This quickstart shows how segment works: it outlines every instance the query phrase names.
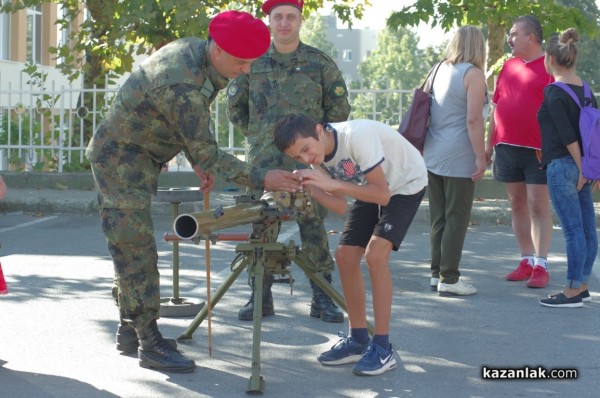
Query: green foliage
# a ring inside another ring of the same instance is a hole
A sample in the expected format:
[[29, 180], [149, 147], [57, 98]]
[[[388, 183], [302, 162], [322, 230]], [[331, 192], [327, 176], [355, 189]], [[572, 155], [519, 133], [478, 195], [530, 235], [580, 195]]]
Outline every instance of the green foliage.
[[[370, 92], [359, 94], [354, 97], [352, 103], [352, 118], [370, 118], [392, 124], [399, 124], [398, 104], [402, 103], [402, 113], [406, 110], [409, 104], [408, 96], [398, 93], [399, 89], [410, 91], [414, 88], [420, 86], [430, 67], [442, 57], [442, 46], [423, 49], [418, 48], [418, 38], [416, 34], [407, 28], [401, 28], [397, 30], [386, 29], [381, 31], [378, 37], [378, 46], [358, 68], [360, 81], [351, 83], [351, 88], [358, 89], [380, 90], [378, 93]], [[383, 93], [381, 90], [393, 90], [394, 92]]]
[[[446, 31], [465, 24], [470, 24], [487, 29], [488, 49], [487, 67], [493, 66], [502, 56], [507, 33], [516, 17], [529, 14], [534, 15], [539, 19], [544, 29], [544, 34], [548, 35], [558, 30], [573, 26], [577, 27], [580, 32], [592, 35], [596, 35], [598, 31], [598, 11], [592, 0], [573, 1], [573, 6], [568, 5], [569, 1], [545, 0], [530, 1], [496, 0], [485, 1], [473, 0], [417, 0], [411, 5], [403, 7], [400, 11], [393, 13], [387, 21], [388, 26], [394, 29], [404, 26], [416, 26], [421, 22], [429, 23], [432, 27], [439, 26]], [[581, 8], [582, 3], [586, 8]]]
[[90, 169], [89, 160], [88, 162], [87, 158], [83, 158], [83, 162], [81, 162], [79, 157], [75, 156], [68, 162], [64, 164], [63, 165], [63, 169], [62, 167], [63, 172], [78, 172], [89, 171]]
[[[55, 23], [65, 30], [87, 10], [87, 18], [75, 29], [71, 30], [68, 42], [52, 48], [50, 52], [63, 61], [56, 67], [72, 81], [84, 74], [84, 87], [90, 88], [94, 85], [102, 86], [113, 81], [117, 77], [132, 70], [135, 55], [147, 54], [178, 38], [190, 36], [207, 37], [207, 29], [210, 18], [219, 12], [228, 9], [244, 10], [259, 16], [265, 16], [260, 10], [262, 3], [254, 0], [204, 0], [192, 1], [170, 0], [87, 0], [83, 1], [69, 0], [19, 0], [4, 4], [0, 8], [0, 12], [13, 12], [45, 3], [56, 2], [64, 12]], [[306, 0], [304, 7], [304, 16], [314, 14], [317, 9], [333, 4], [334, 12], [340, 20], [351, 26], [351, 18], [361, 18], [368, 0]]]
[[306, 18], [302, 26], [301, 33], [301, 39], [304, 43], [319, 49], [335, 59], [337, 58], [337, 50], [328, 38], [327, 34], [328, 28], [323, 17], [317, 14], [314, 14], [307, 18]]
[[[577, 44], [579, 49], [577, 59], [577, 73], [591, 85], [592, 89], [600, 90], [600, 70], [598, 67], [598, 53], [600, 53], [600, 35], [590, 35], [585, 33], [581, 35], [580, 40]], [[598, 23], [599, 10], [594, 0], [561, 0], [566, 5], [579, 8], [587, 17], [589, 23]], [[571, 26], [563, 26], [558, 30], [563, 30]]]

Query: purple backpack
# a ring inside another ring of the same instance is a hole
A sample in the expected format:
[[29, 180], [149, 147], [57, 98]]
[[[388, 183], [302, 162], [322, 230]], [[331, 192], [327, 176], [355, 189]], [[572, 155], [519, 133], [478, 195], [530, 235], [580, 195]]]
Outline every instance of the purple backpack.
[[591, 180], [600, 180], [600, 110], [592, 106], [592, 95], [588, 83], [582, 80], [584, 89], [584, 99], [583, 104], [580, 99], [568, 85], [561, 82], [557, 82], [551, 83], [565, 90], [581, 109], [579, 123], [583, 151], [582, 156], [582, 174], [587, 178]]

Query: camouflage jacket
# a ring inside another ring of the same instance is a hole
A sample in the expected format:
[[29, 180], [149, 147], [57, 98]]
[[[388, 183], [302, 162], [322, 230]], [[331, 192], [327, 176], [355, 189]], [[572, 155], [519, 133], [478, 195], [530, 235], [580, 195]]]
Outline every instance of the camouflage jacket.
[[231, 122], [242, 130], [246, 136], [250, 147], [250, 160], [255, 163], [257, 157], [265, 157], [267, 152], [278, 151], [272, 143], [272, 129], [279, 118], [284, 114], [296, 112], [306, 113], [322, 123], [346, 121], [350, 112], [347, 88], [340, 71], [334, 61], [323, 52], [313, 47], [300, 43], [298, 49], [290, 54], [278, 54], [272, 44], [268, 52], [252, 64], [250, 75], [241, 75], [230, 83], [227, 90], [228, 102], [228, 116]]
[[[259, 170], [220, 150], [212, 132], [210, 106], [220, 90], [226, 87], [228, 79], [220, 75], [210, 62], [208, 41], [195, 38], [185, 38], [169, 43], [147, 59], [133, 72], [120, 89], [105, 119], [101, 122], [87, 148], [86, 155], [91, 162], [101, 164], [114, 163], [114, 156], [136, 157], [136, 161], [119, 162], [129, 164], [129, 168], [146, 168], [154, 163], [157, 175], [161, 164], [168, 161], [183, 150], [192, 165], [199, 165], [203, 170], [219, 174], [228, 180], [253, 187], [261, 187], [267, 170]], [[129, 170], [127, 175], [135, 175]]]

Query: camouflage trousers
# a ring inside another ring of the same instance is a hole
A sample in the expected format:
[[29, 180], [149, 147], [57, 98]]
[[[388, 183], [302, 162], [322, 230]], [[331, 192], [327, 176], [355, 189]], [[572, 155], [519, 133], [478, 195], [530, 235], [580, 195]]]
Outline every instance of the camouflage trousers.
[[326, 209], [315, 203], [317, 210], [314, 218], [303, 217], [297, 218], [302, 245], [302, 249], [317, 267], [317, 272], [321, 274], [329, 274], [334, 270], [335, 264], [330, 252], [329, 243], [322, 216]]
[[124, 209], [102, 208], [100, 212], [103, 232], [106, 237], [109, 250], [113, 260], [116, 286], [113, 290], [113, 295], [117, 301], [121, 319], [132, 322], [135, 327], [143, 327], [154, 319], [159, 319], [160, 297], [159, 274], [157, 265], [158, 257], [150, 209]]

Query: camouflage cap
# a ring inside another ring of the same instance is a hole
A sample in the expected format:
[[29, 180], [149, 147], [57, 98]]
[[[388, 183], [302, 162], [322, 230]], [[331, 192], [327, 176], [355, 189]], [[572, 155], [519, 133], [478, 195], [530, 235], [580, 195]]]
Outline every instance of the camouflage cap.
[[265, 14], [269, 15], [272, 9], [278, 6], [283, 5], [289, 5], [298, 8], [301, 12], [303, 8], [304, 0], [268, 0], [262, 5], [261, 9]]
[[270, 43], [270, 31], [263, 21], [254, 17], [248, 13], [231, 10], [217, 14], [210, 22], [208, 28], [211, 38], [226, 52], [235, 57], [243, 59], [252, 59], [260, 57], [268, 50]]

